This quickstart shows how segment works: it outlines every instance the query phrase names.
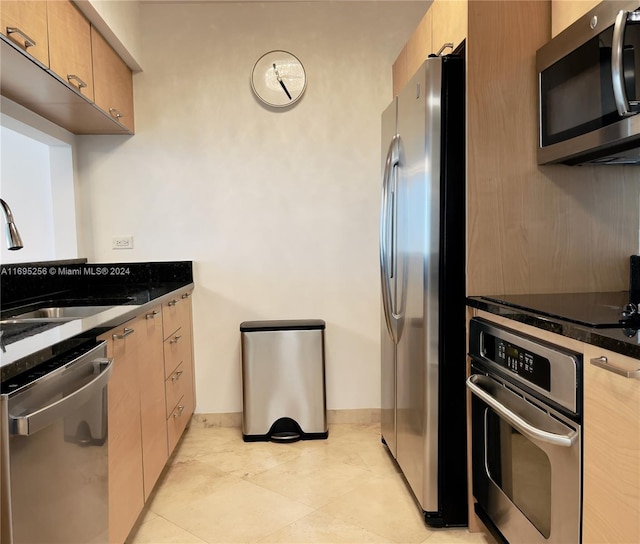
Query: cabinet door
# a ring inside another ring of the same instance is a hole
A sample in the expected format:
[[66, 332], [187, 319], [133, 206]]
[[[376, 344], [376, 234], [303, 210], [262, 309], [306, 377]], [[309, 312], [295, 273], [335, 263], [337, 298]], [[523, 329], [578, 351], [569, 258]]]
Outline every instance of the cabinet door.
[[[468, 7], [467, 0], [434, 0], [430, 10], [433, 14], [432, 48], [434, 53], [438, 51], [446, 43], [453, 43], [453, 49], [457, 48], [466, 37], [467, 33], [467, 17]], [[443, 53], [451, 53], [452, 49], [446, 49]]]
[[86, 97], [93, 101], [94, 97], [91, 46], [90, 24], [74, 4], [67, 0], [52, 0], [47, 3], [47, 11], [49, 38], [49, 53], [51, 70], [78, 90]]
[[565, 29], [587, 12], [600, 3], [601, 0], [553, 0], [551, 5], [552, 9], [552, 37], [554, 37]]
[[139, 353], [140, 357], [137, 362], [138, 374], [138, 382], [140, 386], [140, 407], [142, 438], [142, 453], [144, 473], [144, 495], [145, 501], [149, 496], [168, 459], [168, 454], [165, 397], [165, 376], [164, 369], [161, 308], [159, 306], [151, 311], [135, 320], [133, 328], [141, 333], [139, 339], [144, 345], [144, 349]]
[[393, 91], [393, 97], [397, 96], [408, 81], [407, 62], [407, 46], [405, 45], [393, 64], [392, 69]]
[[91, 27], [93, 69], [95, 104], [107, 112], [119, 122], [134, 132], [133, 94], [132, 73], [128, 66], [112, 48], [95, 28]]
[[0, 24], [1, 32], [6, 35], [9, 39], [21, 47], [47, 67], [49, 66], [48, 32], [47, 27], [47, 2], [43, 1], [23, 0], [13, 0], [11, 1], [3, 1], [0, 7]]
[[433, 20], [431, 8], [425, 14], [407, 43], [407, 81], [411, 79], [418, 69], [432, 52], [432, 24]]
[[140, 405], [140, 386], [136, 364], [141, 351], [140, 332], [135, 320], [115, 329], [101, 337], [108, 342], [108, 356], [114, 358], [114, 370], [108, 386], [109, 464], [109, 540], [113, 543], [120, 543], [124, 542], [144, 505], [143, 468]]
[[584, 437], [583, 544], [596, 544], [640, 542], [640, 379], [628, 378], [594, 365], [590, 362], [605, 357], [608, 364], [628, 371], [640, 370], [640, 360], [636, 360], [589, 345], [585, 347], [584, 358]]

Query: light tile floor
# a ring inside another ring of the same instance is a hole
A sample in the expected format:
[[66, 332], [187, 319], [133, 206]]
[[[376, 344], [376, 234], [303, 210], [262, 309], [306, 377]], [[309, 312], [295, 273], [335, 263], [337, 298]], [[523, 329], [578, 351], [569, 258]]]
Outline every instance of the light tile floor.
[[469, 533], [466, 529], [431, 529], [426, 526], [396, 466], [380, 441], [379, 425], [334, 424], [330, 426], [328, 440], [298, 441], [290, 444], [244, 443], [239, 428], [209, 427], [194, 423], [186, 432], [163, 474], [136, 527], [128, 539], [127, 544], [204, 543], [321, 543], [491, 544], [487, 536]]

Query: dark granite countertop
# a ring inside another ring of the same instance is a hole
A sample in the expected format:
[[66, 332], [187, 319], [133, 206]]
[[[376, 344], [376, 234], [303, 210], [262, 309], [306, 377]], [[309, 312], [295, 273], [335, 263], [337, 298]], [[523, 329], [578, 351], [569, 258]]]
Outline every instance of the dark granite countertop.
[[[614, 321], [595, 312], [598, 317], [592, 320], [585, 313], [584, 317], [576, 310], [585, 304], [585, 299], [597, 302], [597, 310], [607, 306], [604, 301], [613, 301], [608, 308], [616, 314], [620, 301], [629, 300], [627, 291], [618, 293], [606, 293], [554, 295], [488, 296], [473, 296], [466, 299], [467, 305], [500, 316], [621, 354], [633, 358], [640, 359], [640, 335], [636, 329], [625, 329], [615, 325]], [[548, 310], [547, 302], [558, 308], [566, 308], [557, 315]], [[503, 303], [505, 299], [509, 301], [518, 300], [517, 305], [512, 303]]]
[[[192, 261], [133, 263], [111, 263], [101, 264], [89, 263], [84, 259], [39, 263], [27, 263], [0, 266], [0, 316], [3, 321], [0, 335], [0, 369], [2, 382], [34, 367], [54, 356], [82, 344], [172, 298], [175, 291], [193, 286]], [[64, 322], [30, 323], [12, 323], [11, 318], [25, 312], [51, 306], [99, 306], [105, 308], [93, 315]]]

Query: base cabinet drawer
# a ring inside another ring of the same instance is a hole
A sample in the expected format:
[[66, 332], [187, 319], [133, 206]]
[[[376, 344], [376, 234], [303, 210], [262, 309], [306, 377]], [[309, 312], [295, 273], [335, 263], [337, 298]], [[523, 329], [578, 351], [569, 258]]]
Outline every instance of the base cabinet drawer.
[[192, 387], [192, 378], [189, 364], [181, 363], [167, 379], [165, 383], [166, 397], [166, 417], [169, 418], [181, 399], [186, 395], [190, 395]]
[[190, 394], [183, 396], [173, 410], [167, 421], [169, 451], [172, 453], [188, 423], [189, 422], [194, 410], [193, 396]]
[[164, 341], [164, 356], [165, 378], [167, 378], [173, 374], [175, 370], [185, 359], [186, 354], [189, 352], [187, 344], [190, 340], [190, 336], [186, 336], [183, 329], [178, 329]]
[[190, 304], [188, 304], [191, 292], [185, 292], [181, 294], [178, 294], [169, 301], [163, 304], [162, 313], [163, 311], [163, 320], [164, 338], [166, 339], [191, 318], [190, 312], [191, 310]]

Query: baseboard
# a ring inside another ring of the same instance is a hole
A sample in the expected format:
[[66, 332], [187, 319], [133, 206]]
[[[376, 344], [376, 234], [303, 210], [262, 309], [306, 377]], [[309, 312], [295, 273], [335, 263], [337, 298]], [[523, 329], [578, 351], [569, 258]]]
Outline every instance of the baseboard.
[[[372, 409], [357, 409], [335, 410], [328, 410], [327, 413], [328, 424], [380, 424], [380, 408], [374, 408]], [[197, 413], [192, 416], [192, 424], [200, 425], [204, 427], [236, 427], [240, 428], [242, 424], [242, 412], [235, 412], [231, 413]]]

